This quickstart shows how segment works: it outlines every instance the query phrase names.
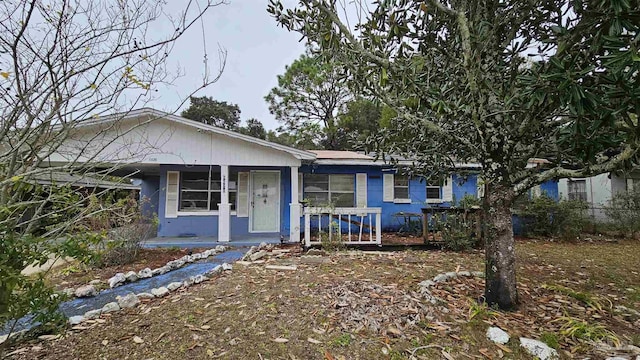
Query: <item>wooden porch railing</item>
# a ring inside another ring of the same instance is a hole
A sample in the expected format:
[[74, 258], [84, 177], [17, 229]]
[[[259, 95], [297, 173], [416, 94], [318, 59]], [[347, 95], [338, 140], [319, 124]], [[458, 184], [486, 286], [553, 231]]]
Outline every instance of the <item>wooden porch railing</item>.
[[[337, 237], [346, 245], [376, 245], [381, 246], [381, 208], [334, 208], [312, 207], [305, 207], [303, 212], [304, 216], [304, 231], [305, 247], [322, 244], [323, 237], [326, 237], [330, 242]], [[316, 235], [312, 234], [313, 230], [317, 230]], [[322, 229], [325, 224], [327, 229]]]

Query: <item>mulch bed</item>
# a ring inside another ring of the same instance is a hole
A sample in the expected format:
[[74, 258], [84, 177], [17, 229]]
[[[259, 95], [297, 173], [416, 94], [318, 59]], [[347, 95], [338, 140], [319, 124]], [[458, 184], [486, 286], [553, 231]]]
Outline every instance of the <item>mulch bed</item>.
[[191, 253], [198, 253], [207, 249], [201, 248], [188, 249], [170, 248], [158, 248], [148, 249], [144, 248], [139, 250], [137, 258], [133, 263], [97, 268], [90, 267], [80, 264], [57, 268], [51, 271], [48, 275], [48, 281], [60, 290], [71, 287], [75, 287], [85, 285], [90, 281], [96, 279], [106, 281], [114, 275], [120, 272], [125, 273], [129, 271], [139, 271], [145, 268], [153, 269], [163, 266], [168, 262], [174, 260]]

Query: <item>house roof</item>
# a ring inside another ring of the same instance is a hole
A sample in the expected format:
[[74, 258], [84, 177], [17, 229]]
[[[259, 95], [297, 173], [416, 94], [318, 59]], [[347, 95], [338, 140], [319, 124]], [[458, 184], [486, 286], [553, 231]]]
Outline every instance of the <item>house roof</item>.
[[355, 159], [362, 160], [374, 160], [374, 158], [370, 156], [360, 153], [352, 151], [327, 150], [326, 150], [308, 150], [316, 155], [316, 159], [346, 159], [357, 160]]
[[229, 130], [206, 124], [151, 108], [141, 108], [124, 113], [117, 113], [81, 121], [77, 124], [77, 128], [109, 123], [115, 121], [138, 118], [146, 116], [152, 118], [162, 118], [171, 121], [189, 126], [202, 130], [252, 143], [288, 153], [300, 160], [313, 160], [317, 157], [314, 153], [271, 142], [265, 140], [242, 134]]
[[136, 190], [140, 190], [140, 186], [137, 186], [130, 183], [122, 182], [118, 182], [107, 180], [100, 178], [100, 175], [80, 174], [73, 174], [53, 171], [53, 172], [40, 173], [32, 176], [32, 181], [37, 184], [44, 185], [69, 185], [78, 188], [90, 188], [113, 189]]

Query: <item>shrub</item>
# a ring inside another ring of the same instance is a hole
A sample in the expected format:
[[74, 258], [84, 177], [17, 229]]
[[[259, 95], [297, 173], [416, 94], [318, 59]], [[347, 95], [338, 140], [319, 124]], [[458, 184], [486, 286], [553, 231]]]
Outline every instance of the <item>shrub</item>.
[[605, 208], [605, 213], [611, 220], [615, 228], [625, 236], [630, 237], [635, 237], [640, 231], [640, 188], [632, 191], [624, 192], [620, 192], [613, 196], [609, 204]]
[[[322, 248], [329, 251], [336, 251], [344, 249], [345, 247], [344, 241], [341, 237], [339, 230], [340, 223], [334, 220], [330, 221], [326, 232], [319, 231], [318, 235], [320, 238]], [[331, 236], [328, 235], [331, 233]]]
[[450, 212], [451, 213], [438, 214], [434, 215], [432, 221], [432, 225], [436, 231], [439, 231], [441, 235], [443, 243], [443, 248], [456, 251], [468, 250], [478, 245], [478, 238], [474, 232], [475, 228], [473, 222], [463, 214], [461, 214]]
[[97, 255], [92, 262], [91, 265], [98, 267], [103, 267], [127, 264], [135, 261], [142, 246], [143, 241], [153, 236], [157, 227], [157, 218], [151, 220], [147, 219], [141, 215], [140, 207], [136, 201], [129, 197], [115, 201], [115, 205], [109, 205], [108, 207], [115, 210], [108, 212], [103, 212], [98, 215], [107, 218], [103, 221], [89, 221], [95, 225], [99, 224], [102, 228], [93, 230], [101, 230], [105, 240], [100, 242], [96, 249]]
[[523, 202], [520, 207], [520, 209], [515, 212], [520, 216], [523, 223], [523, 232], [525, 236], [558, 236], [564, 240], [574, 240], [578, 238], [580, 234], [588, 223], [586, 213], [587, 207], [586, 203], [579, 201], [571, 201], [563, 200], [558, 202], [548, 196], [543, 194], [542, 196]]

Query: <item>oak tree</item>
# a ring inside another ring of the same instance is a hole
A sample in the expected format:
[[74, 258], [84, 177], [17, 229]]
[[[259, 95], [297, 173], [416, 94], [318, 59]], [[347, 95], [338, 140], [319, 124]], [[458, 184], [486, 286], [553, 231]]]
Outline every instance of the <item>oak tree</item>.
[[[271, 0], [268, 10], [284, 28], [298, 32], [321, 50], [321, 55], [343, 68], [352, 88], [375, 97], [396, 111], [398, 116], [369, 143], [378, 152], [415, 159], [418, 171], [425, 173], [454, 171], [453, 163], [480, 162], [485, 186], [484, 208], [488, 230], [486, 236], [486, 301], [506, 309], [517, 305], [516, 260], [510, 209], [516, 197], [543, 182], [561, 178], [590, 176], [637, 164], [640, 135], [638, 116], [640, 109], [640, 57], [639, 48], [640, 4], [635, 0], [553, 0], [537, 1], [413, 0], [379, 1], [372, 7], [363, 1], [339, 2], [332, 0], [300, 0], [294, 9], [285, 8], [278, 0]], [[531, 166], [529, 161], [535, 158], [543, 159], [544, 166]]]

